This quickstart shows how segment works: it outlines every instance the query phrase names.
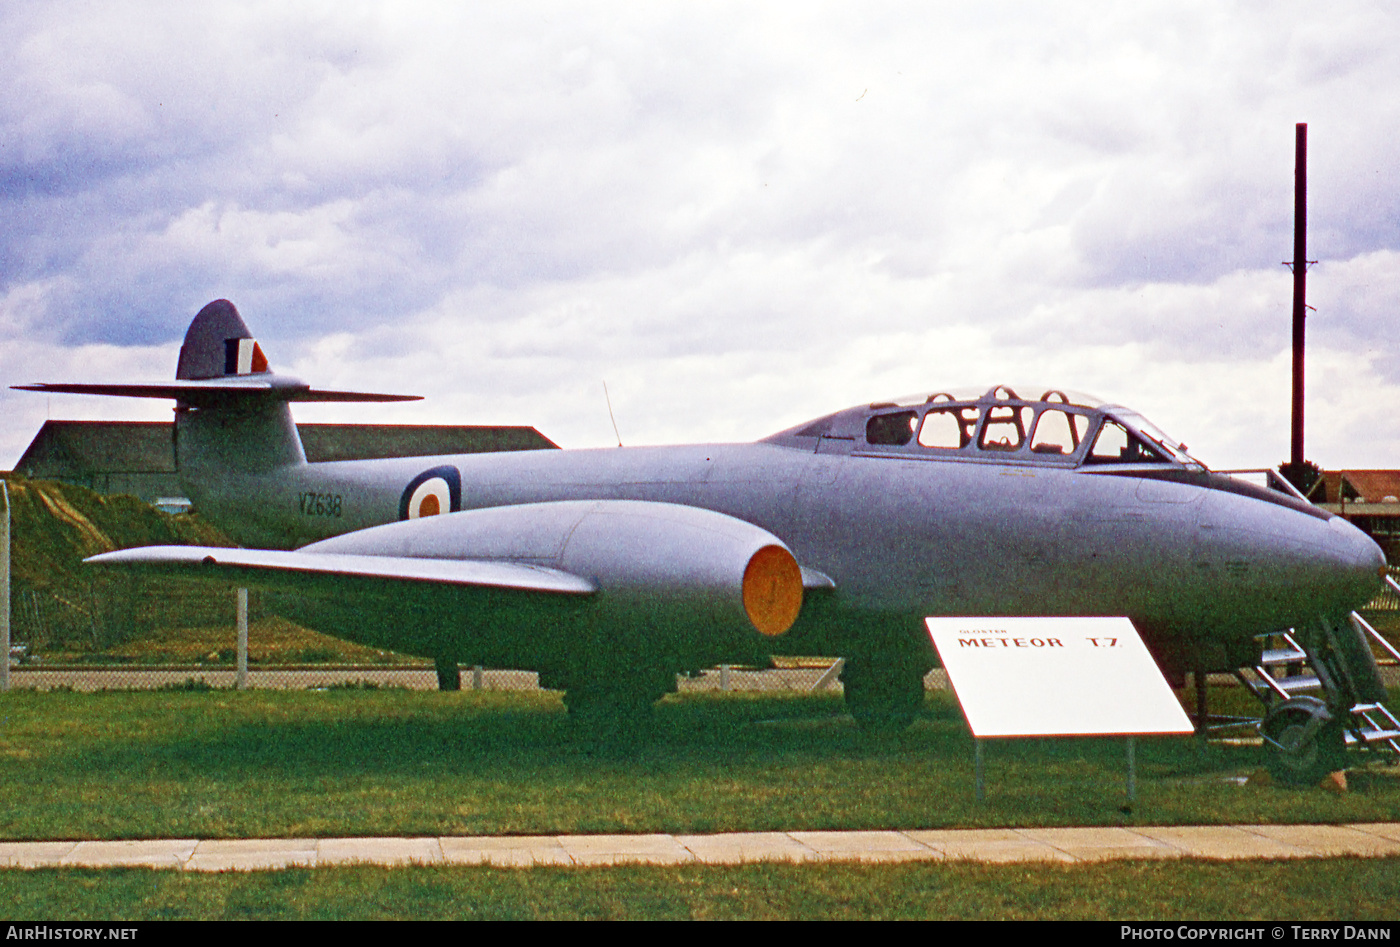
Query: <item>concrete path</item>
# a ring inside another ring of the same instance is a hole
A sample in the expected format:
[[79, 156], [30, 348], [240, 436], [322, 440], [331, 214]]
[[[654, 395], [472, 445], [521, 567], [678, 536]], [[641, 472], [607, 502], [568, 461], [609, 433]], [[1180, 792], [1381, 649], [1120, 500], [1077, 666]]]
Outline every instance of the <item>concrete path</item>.
[[1118, 859], [1167, 858], [1249, 859], [1400, 855], [1400, 822], [1341, 825], [1272, 825], [878, 831], [807, 831], [697, 835], [576, 835], [554, 836], [214, 840], [183, 839], [103, 841], [0, 842], [0, 867], [145, 867], [203, 871], [254, 870], [358, 864], [399, 865], [586, 866], [628, 864], [736, 864], [750, 862], [876, 862], [960, 860], [989, 863], [1024, 862], [1086, 863]]

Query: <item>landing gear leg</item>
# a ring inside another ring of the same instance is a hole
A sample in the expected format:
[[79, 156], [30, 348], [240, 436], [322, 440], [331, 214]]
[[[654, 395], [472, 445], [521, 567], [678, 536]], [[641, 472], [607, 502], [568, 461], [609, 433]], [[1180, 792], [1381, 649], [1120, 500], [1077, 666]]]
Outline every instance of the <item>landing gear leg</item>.
[[459, 665], [455, 659], [439, 655], [434, 661], [438, 685], [438, 689], [442, 691], [459, 691], [461, 687], [461, 678]]

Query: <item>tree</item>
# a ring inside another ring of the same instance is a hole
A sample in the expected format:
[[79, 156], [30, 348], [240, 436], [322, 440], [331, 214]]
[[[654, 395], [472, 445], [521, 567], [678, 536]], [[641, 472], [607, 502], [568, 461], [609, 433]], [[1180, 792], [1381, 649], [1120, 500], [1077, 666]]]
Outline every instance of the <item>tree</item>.
[[1306, 496], [1321, 477], [1321, 468], [1307, 459], [1296, 465], [1291, 462], [1283, 462], [1278, 469], [1279, 473], [1300, 492]]

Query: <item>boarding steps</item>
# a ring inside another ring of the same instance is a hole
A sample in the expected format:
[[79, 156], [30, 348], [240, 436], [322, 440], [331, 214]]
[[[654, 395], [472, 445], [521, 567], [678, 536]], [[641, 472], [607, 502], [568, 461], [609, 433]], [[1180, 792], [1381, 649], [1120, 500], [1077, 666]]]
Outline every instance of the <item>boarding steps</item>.
[[[1330, 704], [1335, 696], [1353, 692], [1339, 680], [1345, 676], [1335, 666], [1329, 671], [1325, 664], [1320, 670], [1300, 641], [1294, 628], [1259, 637], [1264, 644], [1259, 662], [1251, 668], [1238, 670], [1235, 675], [1268, 708], [1299, 697], [1316, 697]], [[1363, 699], [1356, 701], [1344, 700], [1341, 705], [1351, 704], [1343, 722], [1345, 744], [1394, 754], [1393, 762], [1400, 759], [1400, 719], [1380, 701]], [[1400, 662], [1400, 653], [1375, 631], [1366, 620], [1354, 612], [1348, 617], [1356, 629]], [[1386, 580], [1400, 592], [1393, 578]], [[1328, 679], [1334, 682], [1329, 688]]]

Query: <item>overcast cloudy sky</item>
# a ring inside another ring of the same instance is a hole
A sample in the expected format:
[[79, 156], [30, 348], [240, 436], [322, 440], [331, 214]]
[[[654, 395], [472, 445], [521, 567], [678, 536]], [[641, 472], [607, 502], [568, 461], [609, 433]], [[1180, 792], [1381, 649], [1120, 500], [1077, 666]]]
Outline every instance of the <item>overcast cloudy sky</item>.
[[[1400, 466], [1400, 19], [1381, 3], [656, 3], [6, 3], [0, 19], [0, 382], [171, 378], [187, 321], [209, 299], [232, 298], [277, 368], [322, 386], [426, 394], [411, 406], [299, 406], [299, 420], [532, 424], [566, 448], [614, 444], [603, 380], [625, 444], [751, 439], [851, 404], [937, 387], [1025, 380], [1095, 393], [1138, 408], [1214, 467], [1275, 465], [1288, 456], [1290, 274], [1294, 123], [1310, 123], [1310, 201], [1309, 456], [1327, 467]], [[0, 468], [12, 465], [45, 417], [169, 418], [168, 404], [0, 393]]]

